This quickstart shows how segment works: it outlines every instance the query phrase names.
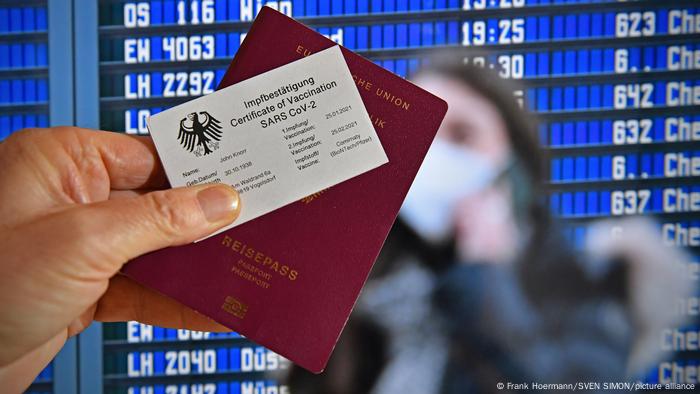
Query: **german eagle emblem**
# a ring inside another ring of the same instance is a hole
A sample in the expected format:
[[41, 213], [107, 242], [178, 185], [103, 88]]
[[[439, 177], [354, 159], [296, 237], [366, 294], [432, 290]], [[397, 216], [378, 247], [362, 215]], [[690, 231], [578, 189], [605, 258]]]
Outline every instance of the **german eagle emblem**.
[[218, 148], [218, 143], [222, 136], [222, 130], [220, 122], [204, 110], [200, 112], [192, 112], [180, 121], [180, 126], [178, 139], [183, 147], [197, 156], [207, 155]]

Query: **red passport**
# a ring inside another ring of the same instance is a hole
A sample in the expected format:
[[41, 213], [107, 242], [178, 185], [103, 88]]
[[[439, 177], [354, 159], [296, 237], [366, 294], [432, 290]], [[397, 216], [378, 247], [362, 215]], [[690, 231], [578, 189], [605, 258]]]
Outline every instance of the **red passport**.
[[[123, 273], [141, 283], [175, 299], [309, 370], [317, 373], [323, 370], [373, 265], [409, 188], [447, 110], [447, 104], [439, 98], [343, 47], [342, 52], [389, 160], [387, 164], [198, 243], [160, 250], [137, 258], [124, 267]], [[270, 8], [264, 7], [260, 12], [225, 75], [219, 89], [281, 66], [336, 44], [313, 30]]]

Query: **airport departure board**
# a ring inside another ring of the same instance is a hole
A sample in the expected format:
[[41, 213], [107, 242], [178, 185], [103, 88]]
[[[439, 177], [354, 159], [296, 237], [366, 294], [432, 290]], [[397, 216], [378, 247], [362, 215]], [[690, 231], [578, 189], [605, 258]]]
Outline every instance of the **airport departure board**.
[[17, 2], [10, 7], [0, 3], [0, 140], [4, 139], [13, 131], [28, 127], [45, 127], [49, 125], [48, 112], [48, 25], [46, 1], [42, 2]]
[[[99, 78], [98, 114], [100, 128], [132, 134], [147, 134], [147, 117], [167, 108], [214, 91], [260, 8], [267, 4], [403, 77], [410, 78], [430, 54], [446, 47], [464, 48], [466, 61], [497, 70], [503, 78], [518, 80], [524, 88], [514, 93], [524, 107], [538, 116], [540, 141], [549, 154], [547, 201], [552, 213], [567, 223], [567, 236], [575, 246], [585, 243], [587, 223], [601, 218], [646, 215], [657, 217], [659, 238], [670, 247], [688, 248], [693, 257], [686, 271], [697, 283], [700, 270], [700, 3], [695, 0], [658, 1], [468, 0], [152, 0], [148, 1], [96, 0], [97, 65]], [[291, 392], [273, 373], [290, 367], [289, 361], [235, 334], [214, 334], [159, 328], [136, 323], [102, 325], [103, 389], [105, 393], [229, 394], [281, 394]], [[0, 139], [18, 128], [47, 125], [47, 94], [46, 17], [40, 2], [0, 8]], [[699, 326], [668, 327], [657, 341], [662, 349], [682, 354], [652, 365], [643, 380], [650, 382], [698, 383], [700, 379]], [[700, 313], [700, 296], [678, 300], [677, 311], [697, 320]]]

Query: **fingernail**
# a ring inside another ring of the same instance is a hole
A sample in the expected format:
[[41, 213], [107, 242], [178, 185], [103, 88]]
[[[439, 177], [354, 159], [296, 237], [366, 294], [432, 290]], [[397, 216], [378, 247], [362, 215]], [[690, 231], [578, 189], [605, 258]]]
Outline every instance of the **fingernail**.
[[201, 208], [204, 213], [207, 220], [212, 223], [221, 221], [227, 219], [232, 220], [237, 216], [239, 208], [239, 197], [237, 192], [232, 188], [225, 185], [218, 184], [205, 189], [198, 192], [197, 198]]

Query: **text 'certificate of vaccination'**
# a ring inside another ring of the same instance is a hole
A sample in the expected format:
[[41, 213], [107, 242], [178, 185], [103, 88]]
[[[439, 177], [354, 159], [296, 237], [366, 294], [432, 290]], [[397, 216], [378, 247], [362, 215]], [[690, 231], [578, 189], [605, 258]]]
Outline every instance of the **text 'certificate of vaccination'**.
[[149, 129], [171, 185], [175, 187], [220, 182], [232, 185], [241, 195], [241, 214], [231, 228], [377, 167], [388, 162], [339, 47], [335, 46], [312, 55], [150, 117]]

